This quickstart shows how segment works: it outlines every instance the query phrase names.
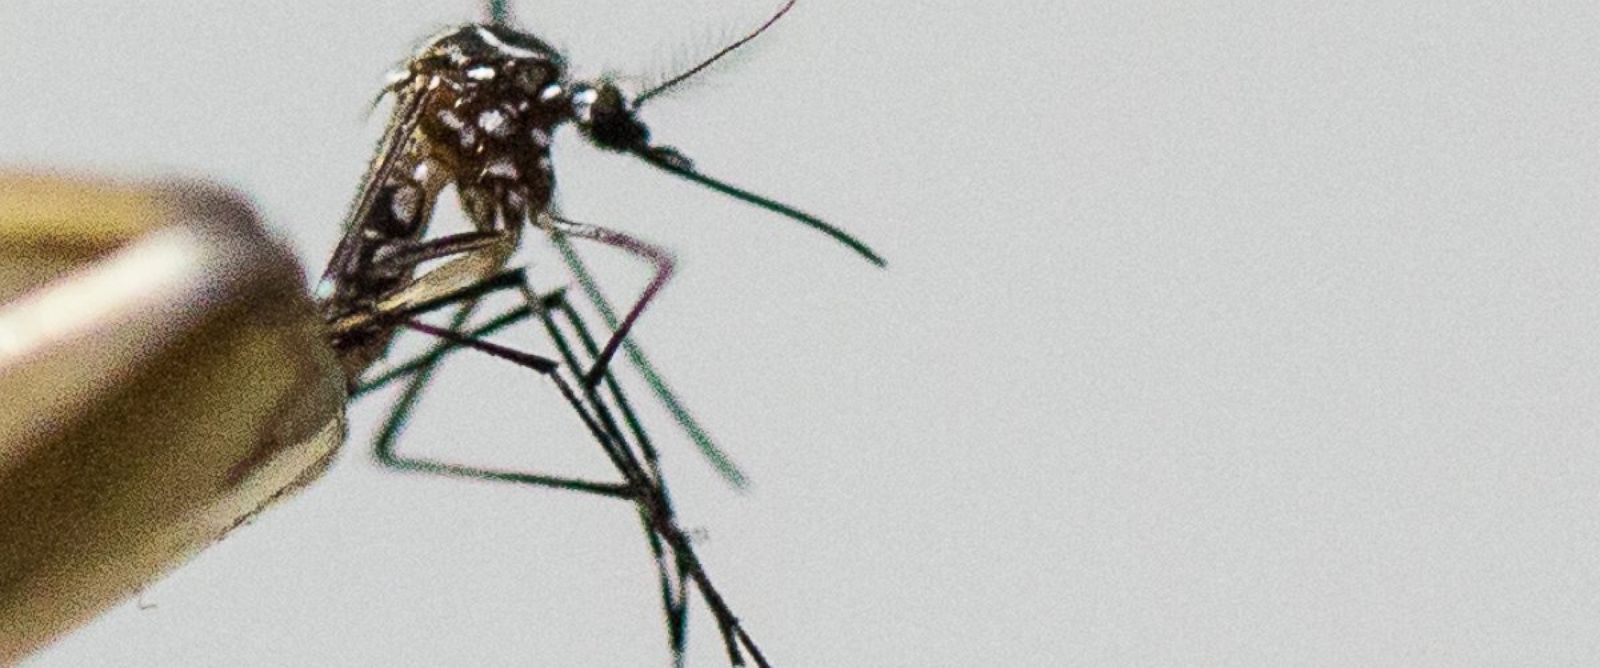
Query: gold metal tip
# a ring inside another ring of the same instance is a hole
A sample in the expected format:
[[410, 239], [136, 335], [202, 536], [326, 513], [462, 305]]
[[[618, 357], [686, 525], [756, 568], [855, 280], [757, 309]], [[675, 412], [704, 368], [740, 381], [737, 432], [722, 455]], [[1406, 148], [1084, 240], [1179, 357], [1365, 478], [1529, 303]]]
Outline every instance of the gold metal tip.
[[344, 438], [344, 382], [302, 283], [302, 273], [289, 253], [267, 236], [243, 199], [224, 189], [191, 182], [139, 185], [0, 172], [0, 621], [0, 663], [11, 663], [124, 599], [215, 541], [265, 506], [320, 475]]

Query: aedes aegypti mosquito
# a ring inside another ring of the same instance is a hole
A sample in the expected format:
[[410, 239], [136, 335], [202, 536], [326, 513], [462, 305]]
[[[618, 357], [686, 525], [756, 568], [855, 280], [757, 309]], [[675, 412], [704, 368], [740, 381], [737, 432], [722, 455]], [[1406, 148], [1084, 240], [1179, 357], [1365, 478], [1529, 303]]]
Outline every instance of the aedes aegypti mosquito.
[[[630, 154], [657, 168], [823, 231], [880, 267], [885, 263], [862, 243], [813, 216], [703, 175], [678, 150], [653, 143], [637, 112], [645, 101], [676, 86], [761, 34], [795, 5], [789, 0], [759, 28], [676, 77], [630, 98], [611, 80], [569, 80], [563, 57], [543, 41], [500, 20], [451, 28], [428, 40], [391, 80], [385, 92], [395, 98], [391, 119], [349, 215], [346, 233], [324, 272], [317, 294], [332, 342], [354, 395], [408, 377], [408, 384], [376, 441], [375, 454], [383, 465], [397, 469], [580, 491], [634, 501], [656, 562], [672, 652], [683, 655], [689, 586], [697, 589], [719, 625], [731, 663], [743, 666], [746, 653], [762, 667], [768, 662], [710, 580], [675, 516], [654, 450], [608, 367], [623, 346], [657, 393], [720, 469], [737, 482], [737, 473], [681, 409], [643, 357], [624, 337], [672, 274], [672, 256], [667, 251], [619, 230], [563, 219], [550, 208], [555, 179], [549, 158], [552, 132], [569, 122], [599, 148]], [[620, 482], [602, 482], [465, 467], [397, 455], [393, 441], [430, 372], [445, 352], [470, 348], [528, 368], [553, 382], [622, 477]], [[505, 271], [518, 244], [525, 224], [550, 235], [613, 331], [600, 346], [561, 292], [537, 295], [519, 270]], [[654, 277], [621, 319], [614, 318], [568, 243], [571, 237], [620, 248], [654, 265]], [[552, 359], [489, 342], [482, 337], [530, 316], [540, 318], [563, 358]], [[367, 377], [401, 327], [441, 339], [435, 350], [374, 377]], [[473, 231], [426, 238], [439, 195], [453, 185]], [[527, 304], [475, 328], [466, 325], [477, 299], [502, 291], [518, 293]], [[459, 308], [449, 327], [419, 322], [421, 314], [449, 307]], [[418, 274], [423, 263], [445, 262]]]

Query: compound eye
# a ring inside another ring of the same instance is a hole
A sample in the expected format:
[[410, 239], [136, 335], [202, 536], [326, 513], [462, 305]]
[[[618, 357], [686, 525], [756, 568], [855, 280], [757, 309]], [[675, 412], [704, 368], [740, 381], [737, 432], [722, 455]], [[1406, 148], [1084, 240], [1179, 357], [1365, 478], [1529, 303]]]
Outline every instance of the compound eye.
[[596, 85], [586, 85], [573, 91], [570, 100], [572, 117], [586, 136], [597, 145], [610, 150], [625, 151], [640, 149], [648, 146], [649, 131], [634, 116], [629, 99], [614, 85], [607, 82]]
[[597, 88], [590, 89], [584, 102], [586, 108], [584, 111], [594, 126], [608, 126], [631, 121], [631, 112], [627, 99], [617, 87], [609, 83], [603, 83]]

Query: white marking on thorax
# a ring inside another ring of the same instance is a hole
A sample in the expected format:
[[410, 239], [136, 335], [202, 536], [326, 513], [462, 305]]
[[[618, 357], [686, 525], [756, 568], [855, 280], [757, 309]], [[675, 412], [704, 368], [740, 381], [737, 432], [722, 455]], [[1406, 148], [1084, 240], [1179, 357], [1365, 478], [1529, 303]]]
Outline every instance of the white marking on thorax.
[[508, 159], [502, 158], [492, 161], [484, 170], [484, 175], [513, 179], [518, 177], [520, 173], [514, 164]]
[[480, 37], [487, 43], [504, 53], [516, 57], [538, 60], [544, 60], [545, 56], [537, 52], [507, 44], [502, 41], [491, 32], [480, 26], [474, 27]]
[[498, 110], [490, 109], [480, 113], [477, 120], [478, 126], [491, 136], [498, 137], [504, 136], [507, 132], [505, 114]]

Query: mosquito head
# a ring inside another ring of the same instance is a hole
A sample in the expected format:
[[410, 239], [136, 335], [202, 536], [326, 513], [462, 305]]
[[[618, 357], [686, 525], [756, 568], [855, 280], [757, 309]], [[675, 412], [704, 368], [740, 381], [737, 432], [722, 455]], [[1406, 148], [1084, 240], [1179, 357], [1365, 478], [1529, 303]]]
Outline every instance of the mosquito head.
[[610, 81], [602, 80], [596, 83], [578, 85], [572, 90], [573, 118], [586, 137], [601, 148], [632, 153], [653, 162], [665, 162], [682, 169], [693, 169], [685, 157], [670, 147], [654, 147], [649, 144], [649, 131], [636, 117], [636, 109], [652, 98], [669, 91], [698, 74], [762, 34], [792, 9], [797, 0], [788, 0], [758, 28], [692, 67], [630, 99]]
[[504, 26], [471, 24], [448, 29], [428, 40], [413, 57], [392, 85], [398, 88], [418, 79], [436, 80], [458, 90], [513, 87], [533, 95], [560, 81], [565, 72], [565, 62], [559, 53], [538, 38]]
[[700, 172], [688, 158], [672, 147], [651, 144], [649, 130], [637, 117], [638, 108], [654, 97], [672, 90], [761, 35], [792, 9], [797, 0], [787, 0], [766, 22], [742, 38], [723, 48], [693, 67], [633, 97], [626, 95], [613, 83], [605, 80], [574, 84], [569, 88], [572, 120], [592, 143], [602, 148], [631, 154], [649, 164], [684, 179], [811, 227], [826, 234], [877, 266], [886, 266], [885, 261], [870, 248], [847, 233], [810, 214], [777, 201], [745, 190]]
[[635, 106], [626, 94], [610, 81], [602, 80], [594, 83], [586, 82], [575, 84], [571, 92], [572, 117], [575, 124], [590, 141], [604, 149], [623, 152], [632, 152], [649, 149], [649, 129], [636, 117]]

